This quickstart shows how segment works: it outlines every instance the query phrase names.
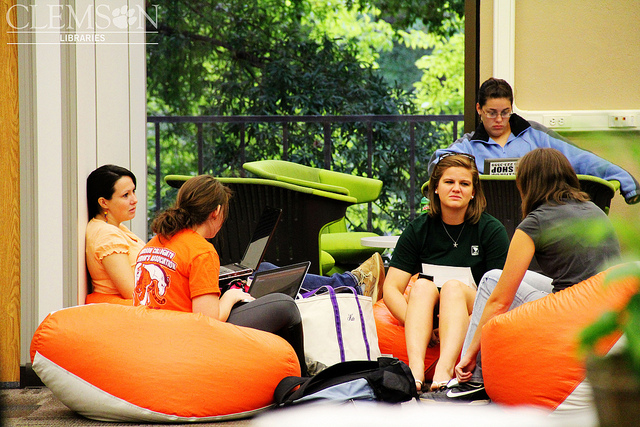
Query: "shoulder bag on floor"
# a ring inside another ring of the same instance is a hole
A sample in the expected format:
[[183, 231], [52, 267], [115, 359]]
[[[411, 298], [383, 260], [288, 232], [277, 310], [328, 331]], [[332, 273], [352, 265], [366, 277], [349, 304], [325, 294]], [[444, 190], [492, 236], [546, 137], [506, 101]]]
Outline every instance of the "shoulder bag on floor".
[[377, 360], [381, 355], [379, 347], [372, 302], [371, 298], [360, 295], [351, 287], [343, 287], [333, 288], [326, 285], [314, 291], [303, 295], [304, 298], [296, 300], [302, 319], [305, 353], [308, 369], [311, 374], [317, 373], [329, 366], [342, 362], [356, 360]]

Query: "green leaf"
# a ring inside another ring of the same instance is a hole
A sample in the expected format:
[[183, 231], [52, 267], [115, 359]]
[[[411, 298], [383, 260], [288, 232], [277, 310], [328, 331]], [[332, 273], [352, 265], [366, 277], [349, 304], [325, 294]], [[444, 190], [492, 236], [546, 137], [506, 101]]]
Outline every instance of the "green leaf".
[[587, 327], [580, 333], [579, 337], [581, 345], [581, 349], [584, 351], [588, 351], [592, 350], [600, 339], [614, 332], [619, 329], [618, 317], [618, 313], [614, 311], [610, 311], [605, 313], [595, 322]]
[[630, 262], [619, 264], [617, 265], [608, 272], [605, 278], [605, 286], [613, 282], [626, 279], [633, 277], [640, 278], [640, 262]]

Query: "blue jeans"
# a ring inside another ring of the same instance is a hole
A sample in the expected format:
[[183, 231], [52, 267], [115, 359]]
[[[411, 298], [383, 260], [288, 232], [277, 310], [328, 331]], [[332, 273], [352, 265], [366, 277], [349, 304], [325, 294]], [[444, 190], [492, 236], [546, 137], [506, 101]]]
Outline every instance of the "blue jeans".
[[[351, 272], [347, 272], [343, 273], [335, 273], [331, 276], [323, 276], [312, 274], [307, 274], [302, 284], [302, 288], [307, 291], [312, 291], [324, 286], [330, 286], [334, 288], [342, 286], [348, 286], [356, 289], [358, 294], [362, 295], [362, 290], [358, 284], [357, 280]], [[258, 266], [257, 271], [263, 271], [278, 268], [275, 265], [268, 262], [263, 262]]]
[[[502, 272], [502, 270], [495, 269], [485, 273], [478, 287], [470, 322], [462, 349], [462, 354], [465, 354], [473, 338], [488, 299], [495, 287]], [[533, 271], [527, 271], [517, 291], [509, 311], [528, 302], [536, 300], [544, 297], [551, 293], [553, 288], [551, 284], [552, 279]], [[481, 360], [481, 352], [479, 352], [476, 361], [476, 366], [470, 381], [474, 382], [483, 383]]]

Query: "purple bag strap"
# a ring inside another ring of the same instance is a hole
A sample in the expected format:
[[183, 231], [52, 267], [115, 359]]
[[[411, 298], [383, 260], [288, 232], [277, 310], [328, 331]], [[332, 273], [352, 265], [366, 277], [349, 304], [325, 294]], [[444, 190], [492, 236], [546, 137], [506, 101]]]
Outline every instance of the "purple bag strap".
[[325, 290], [329, 293], [334, 312], [334, 317], [341, 361], [345, 362], [344, 342], [340, 317], [340, 312], [338, 302], [336, 296], [336, 291], [346, 290], [353, 294], [358, 308], [362, 333], [367, 355], [367, 360], [371, 360], [370, 350], [370, 346], [366, 330], [366, 326], [363, 313], [356, 290], [351, 287], [340, 287], [335, 289], [330, 286], [323, 286], [315, 290], [302, 294], [303, 298], [308, 298], [321, 293]]

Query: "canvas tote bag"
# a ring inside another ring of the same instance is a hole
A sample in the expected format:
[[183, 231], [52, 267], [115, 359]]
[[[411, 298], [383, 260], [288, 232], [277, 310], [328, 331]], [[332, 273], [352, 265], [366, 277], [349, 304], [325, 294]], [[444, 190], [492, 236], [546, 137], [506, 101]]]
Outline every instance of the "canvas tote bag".
[[302, 298], [296, 300], [302, 319], [304, 338], [305, 356], [310, 374], [318, 373], [327, 367], [342, 362], [356, 360], [377, 360], [381, 355], [379, 347], [372, 302], [371, 298], [357, 294], [354, 288], [348, 287], [339, 287], [335, 289], [328, 286], [324, 286], [316, 290], [305, 294]]

